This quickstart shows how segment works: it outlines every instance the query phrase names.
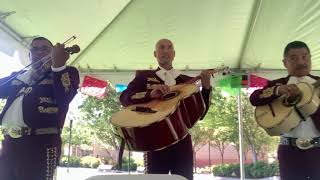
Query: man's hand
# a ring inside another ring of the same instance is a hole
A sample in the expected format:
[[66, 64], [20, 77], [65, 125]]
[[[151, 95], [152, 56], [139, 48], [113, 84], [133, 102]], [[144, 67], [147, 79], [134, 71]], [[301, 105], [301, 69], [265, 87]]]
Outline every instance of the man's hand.
[[51, 55], [52, 59], [52, 65], [54, 68], [58, 68], [64, 66], [66, 62], [69, 58], [70, 57], [69, 52], [68, 54], [65, 50], [65, 48], [64, 44], [57, 43], [53, 48], [52, 51]]
[[170, 90], [169, 86], [162, 84], [158, 84], [160, 85], [155, 85], [154, 84], [153, 89], [150, 94], [151, 99], [161, 98], [162, 96], [163, 95], [169, 92]]
[[297, 86], [295, 84], [291, 84], [289, 85], [283, 85], [279, 86], [277, 92], [278, 90], [278, 95], [284, 95], [284, 94], [288, 96], [288, 97], [295, 96], [299, 95], [301, 93]]
[[200, 75], [201, 79], [202, 87], [206, 89], [209, 89], [211, 87], [210, 82], [211, 75], [209, 71], [207, 70], [203, 70], [205, 71], [202, 71]]

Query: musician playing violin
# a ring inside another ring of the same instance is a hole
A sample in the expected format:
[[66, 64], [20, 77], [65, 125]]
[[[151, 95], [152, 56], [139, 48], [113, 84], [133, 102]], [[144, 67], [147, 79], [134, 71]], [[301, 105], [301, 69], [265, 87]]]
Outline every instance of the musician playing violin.
[[[144, 103], [156, 99], [169, 92], [169, 86], [184, 83], [193, 78], [186, 75], [184, 75], [179, 71], [173, 68], [172, 63], [175, 56], [175, 52], [173, 44], [169, 39], [162, 39], [157, 42], [155, 47], [154, 56], [157, 60], [159, 67], [155, 70], [151, 70], [137, 71], [134, 79], [129, 84], [126, 90], [121, 95], [120, 100], [123, 105], [126, 106], [139, 103]], [[168, 173], [181, 175], [190, 180], [193, 180], [193, 154], [191, 136], [187, 135], [184, 139], [175, 144], [158, 151], [150, 151], [145, 154], [145, 161], [146, 173], [155, 174], [168, 174]], [[205, 102], [207, 111], [209, 107], [211, 89], [210, 80], [211, 74], [207, 71], [201, 71], [202, 92], [201, 93]]]
[[[280, 175], [282, 180], [320, 179], [320, 173], [319, 169], [320, 165], [318, 158], [320, 154], [320, 111], [319, 108], [312, 116], [305, 117], [300, 113], [301, 122], [294, 128], [288, 132], [281, 135], [278, 150], [278, 156], [280, 167]], [[281, 96], [291, 97], [293, 98], [298, 97], [301, 92], [295, 84], [303, 82], [311, 84], [319, 80], [319, 76], [314, 76], [310, 74], [311, 66], [311, 56], [309, 48], [306, 43], [299, 41], [294, 41], [289, 43], [288, 43], [284, 50], [283, 57], [283, 63], [288, 72], [288, 76], [268, 82], [268, 85], [262, 89], [254, 91], [250, 97], [251, 103], [255, 106], [259, 106], [269, 104]], [[298, 111], [296, 108], [294, 111]]]
[[0, 116], [0, 121], [2, 126], [4, 137], [0, 157], [0, 180], [38, 180], [53, 179], [53, 175], [60, 158], [61, 150], [61, 134], [69, 104], [77, 92], [79, 81], [79, 74], [76, 68], [70, 66], [66, 66], [66, 62], [69, 58], [69, 54], [62, 43], [54, 45], [47, 39], [43, 37], [39, 37], [32, 40], [29, 53], [30, 60], [34, 63], [31, 68], [18, 75], [14, 72], [11, 76], [0, 79], [0, 98], [6, 99], [6, 104]]

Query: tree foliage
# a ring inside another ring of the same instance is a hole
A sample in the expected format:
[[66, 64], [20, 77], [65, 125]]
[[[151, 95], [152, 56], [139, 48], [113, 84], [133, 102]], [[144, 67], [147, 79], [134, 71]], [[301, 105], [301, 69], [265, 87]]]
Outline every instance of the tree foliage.
[[97, 141], [101, 143], [106, 149], [110, 149], [119, 150], [119, 146], [120, 144], [118, 139], [110, 122], [111, 115], [121, 109], [121, 105], [119, 101], [119, 97], [120, 93], [117, 93], [110, 83], [109, 84], [106, 95], [103, 99], [98, 99], [95, 97], [87, 96], [80, 107], [82, 113], [82, 117], [86, 124], [90, 129]]
[[[195, 153], [204, 145], [210, 141], [210, 144], [219, 150], [221, 158], [223, 163], [225, 148], [230, 145], [234, 146], [239, 153], [239, 129], [237, 97], [231, 96], [224, 96], [220, 89], [215, 89], [212, 93], [211, 106], [204, 120], [198, 122], [190, 131], [193, 141], [193, 148]], [[121, 109], [119, 98], [120, 93], [116, 93], [113, 87], [109, 85], [107, 95], [102, 99], [88, 96], [80, 107], [84, 124], [82, 126], [91, 129], [88, 133], [108, 149], [119, 150], [119, 141], [115, 135], [113, 127], [109, 122], [111, 115]], [[254, 161], [263, 158], [266, 153], [275, 151], [277, 138], [272, 138], [265, 133], [257, 124], [254, 117], [254, 107], [250, 104], [248, 95], [242, 92], [241, 105], [243, 121], [243, 139], [244, 155], [251, 151]], [[85, 134], [79, 131], [79, 135]]]
[[[82, 121], [84, 120], [73, 120], [72, 124], [71, 133], [71, 139], [70, 144], [73, 145], [84, 145], [91, 146], [94, 138], [94, 133], [93, 133], [91, 128], [89, 128], [85, 122]], [[70, 122], [67, 124], [66, 124], [62, 132], [62, 140], [64, 144], [69, 143], [70, 137]]]
[[278, 138], [272, 137], [270, 136], [256, 123], [254, 115], [254, 108], [250, 103], [248, 99], [249, 99], [247, 95], [243, 93], [241, 102], [243, 123], [243, 135], [245, 143], [249, 146], [253, 156], [253, 161], [257, 163], [258, 157], [263, 158], [264, 154], [271, 151], [274, 151], [277, 145]]
[[[221, 163], [223, 164], [224, 155], [224, 151], [227, 145], [233, 145], [238, 152], [238, 158], [239, 156], [239, 126], [237, 97], [231, 96], [224, 96], [220, 89], [216, 88], [212, 93], [211, 105], [209, 110], [203, 122], [202, 127], [207, 131], [203, 134], [206, 134], [207, 138], [215, 148], [219, 150], [222, 161]], [[241, 103], [243, 126], [243, 143], [244, 155], [251, 150], [254, 162], [259, 158], [263, 158], [264, 154], [271, 151], [275, 151], [277, 138], [273, 138], [267, 135], [267, 134], [263, 129], [259, 127], [255, 121], [254, 112], [254, 107], [250, 104], [248, 95], [245, 93], [241, 93]], [[199, 142], [196, 143], [200, 144]]]

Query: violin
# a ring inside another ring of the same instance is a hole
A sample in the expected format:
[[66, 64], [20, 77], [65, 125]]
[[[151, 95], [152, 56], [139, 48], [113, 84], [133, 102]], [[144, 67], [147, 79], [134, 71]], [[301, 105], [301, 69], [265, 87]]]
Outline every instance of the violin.
[[[28, 67], [33, 66], [34, 74], [37, 77], [39, 77], [50, 69], [52, 62], [51, 53], [39, 60], [31, 63], [20, 70], [7, 80], [1, 83], [0, 82], [0, 87], [8, 83], [14, 79], [19, 75], [25, 72], [25, 71]], [[78, 45], [74, 45], [71, 47], [67, 47], [65, 48], [65, 52], [69, 53], [71, 55], [80, 52], [80, 48]], [[73, 36], [72, 37], [66, 40], [63, 44], [65, 45], [70, 42], [76, 38], [77, 37]]]
[[[34, 70], [33, 72], [36, 76], [40, 76], [49, 70], [52, 64], [52, 59], [51, 54], [49, 54], [43, 58], [42, 59], [35, 62], [34, 66], [36, 66], [37, 67], [32, 69]], [[71, 55], [76, 53], [80, 52], [80, 47], [77, 45], [73, 45], [72, 47], [68, 47], [64, 48], [65, 52], [66, 52]], [[35, 65], [38, 63], [40, 63], [40, 65], [38, 66]]]

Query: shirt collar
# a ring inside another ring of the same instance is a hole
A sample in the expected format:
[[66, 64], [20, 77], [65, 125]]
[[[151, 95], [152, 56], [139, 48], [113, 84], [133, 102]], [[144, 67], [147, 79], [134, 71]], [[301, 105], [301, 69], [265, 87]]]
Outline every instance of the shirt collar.
[[158, 70], [156, 71], [156, 75], [163, 81], [164, 81], [165, 84], [171, 86], [171, 85], [175, 85], [176, 84], [176, 80], [175, 80], [181, 73], [181, 72], [172, 68], [173, 69], [167, 70], [159, 66]]
[[303, 76], [299, 77], [295, 76], [290, 76], [288, 81], [288, 85], [290, 83], [296, 83], [303, 82], [312, 83], [316, 81], [317, 80], [315, 80], [309, 76]]
[[[174, 79], [177, 78], [181, 73], [182, 75], [181, 71], [177, 70], [176, 70], [173, 68], [169, 70], [164, 69], [163, 67], [159, 66], [159, 69], [156, 73], [157, 75], [160, 74], [160, 76], [163, 75], [164, 77], [165, 73], [169, 73]], [[160, 77], [162, 80], [163, 80], [161, 77]]]

